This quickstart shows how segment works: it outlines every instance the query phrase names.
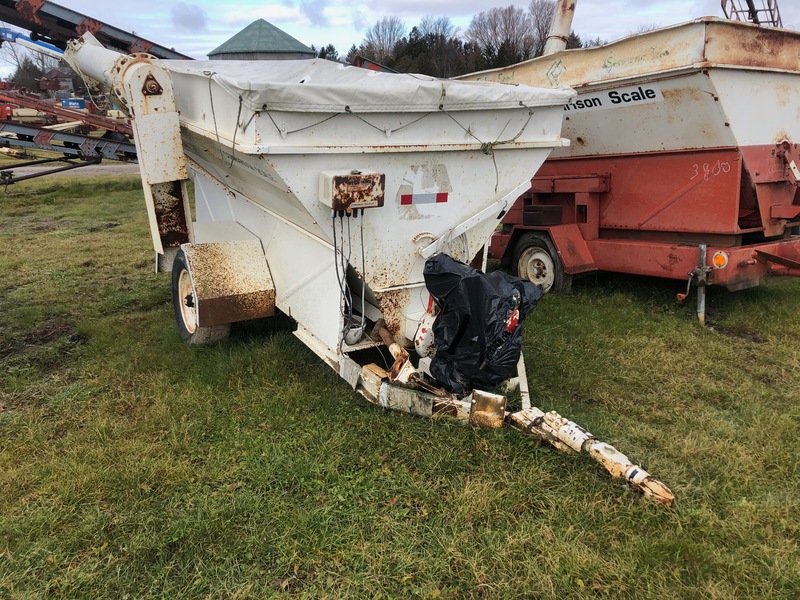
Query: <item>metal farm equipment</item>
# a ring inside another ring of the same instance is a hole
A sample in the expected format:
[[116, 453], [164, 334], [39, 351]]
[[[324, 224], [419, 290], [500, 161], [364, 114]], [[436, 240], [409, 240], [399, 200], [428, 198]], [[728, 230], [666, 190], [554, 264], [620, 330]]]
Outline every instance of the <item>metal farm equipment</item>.
[[[563, 417], [531, 407], [521, 359], [518, 381], [522, 392], [522, 410], [507, 412], [505, 396], [476, 389], [456, 393], [428, 374], [439, 309], [445, 310], [425, 285], [431, 266], [441, 256], [482, 279], [465, 265], [484, 248], [501, 217], [530, 185], [530, 176], [552, 150], [568, 144], [560, 134], [565, 105], [574, 97], [573, 91], [440, 80], [422, 76], [378, 73], [325, 61], [165, 61], [143, 53], [124, 54], [101, 46], [90, 33], [69, 43], [64, 58], [79, 73], [108, 87], [130, 114], [158, 268], [172, 273], [174, 311], [181, 336], [192, 344], [224, 339], [232, 322], [272, 316], [278, 309], [297, 321], [297, 336], [369, 402], [414, 414], [462, 419], [481, 426], [514, 425], [566, 450], [588, 453], [612, 474], [663, 505], [671, 507], [675, 499], [669, 489], [621, 453]], [[512, 292], [499, 324], [499, 336], [472, 367], [481, 371], [493, 352], [519, 334], [520, 296]], [[366, 358], [376, 348], [387, 348], [394, 363], [387, 370]], [[196, 222], [190, 219], [189, 178], [194, 182]], [[531, 283], [518, 281], [516, 290], [539, 293]]]
[[[565, 106], [563, 134], [572, 141], [571, 146], [555, 150], [533, 177], [531, 190], [522, 195], [503, 220], [503, 228], [493, 237], [490, 253], [524, 277], [556, 290], [568, 290], [572, 276], [602, 270], [683, 280], [698, 288], [698, 318], [705, 319], [705, 286], [718, 285], [733, 291], [764, 284], [771, 275], [800, 275], [800, 239], [792, 234], [800, 222], [799, 168], [800, 128], [797, 100], [800, 89], [800, 32], [708, 17], [696, 21], [635, 35], [601, 47], [563, 50], [506, 68], [469, 75], [468, 79], [553, 87], [570, 86], [579, 94]], [[768, 23], [777, 22], [777, 7], [771, 1]]]

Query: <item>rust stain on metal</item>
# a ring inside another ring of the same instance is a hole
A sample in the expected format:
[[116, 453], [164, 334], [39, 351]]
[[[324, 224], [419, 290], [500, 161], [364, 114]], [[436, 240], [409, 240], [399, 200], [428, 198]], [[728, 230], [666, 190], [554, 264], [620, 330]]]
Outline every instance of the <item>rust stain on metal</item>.
[[26, 20], [39, 25], [43, 25], [37, 14], [44, 4], [44, 0], [20, 0], [15, 4], [15, 8]]
[[500, 428], [502, 425], [502, 420], [498, 420], [494, 413], [483, 411], [473, 411], [470, 415], [469, 422], [477, 427], [486, 428]]
[[89, 18], [85, 18], [80, 21], [76, 27], [76, 32], [80, 35], [89, 32], [93, 34], [97, 32], [102, 28], [102, 24], [98, 21]]
[[146, 96], [150, 96], [161, 95], [163, 92], [163, 88], [152, 74], [153, 73], [149, 73], [145, 79], [142, 89], [142, 94]]
[[485, 428], [498, 428], [502, 427], [505, 417], [506, 397], [504, 396], [476, 390], [473, 393], [473, 398], [469, 416], [469, 422], [473, 425]]
[[137, 38], [130, 46], [130, 53], [145, 53], [149, 52], [150, 48], [152, 47], [152, 43], [141, 38]]
[[575, 1], [570, 2], [566, 2], [558, 3], [557, 6], [560, 10], [561, 16], [567, 16], [571, 13], [575, 13]]
[[367, 281], [371, 288], [376, 289], [383, 289], [402, 285], [408, 281], [408, 278], [415, 256], [410, 254], [403, 254], [399, 252], [395, 252], [385, 255], [381, 253], [367, 255], [365, 268]]
[[197, 297], [200, 326], [209, 326], [275, 315], [275, 292], [260, 242], [254, 241], [239, 241], [191, 245], [186, 250]]
[[155, 184], [151, 186], [160, 238], [164, 247], [177, 247], [189, 241], [189, 234], [187, 217], [182, 196], [181, 183], [177, 181]]
[[458, 417], [458, 407], [455, 403], [451, 402], [437, 402], [433, 408], [433, 415], [437, 417], [452, 418]]
[[780, 61], [782, 56], [794, 49], [796, 62], [797, 58], [797, 43], [792, 44], [792, 38], [775, 31], [759, 28], [753, 35], [737, 37], [731, 41], [732, 49], [740, 51], [751, 66], [767, 67], [774, 66], [776, 61]]
[[362, 208], [382, 207], [384, 203], [385, 189], [385, 174], [355, 172], [345, 175], [336, 175], [332, 177], [332, 210], [350, 212]]
[[44, 129], [37, 133], [34, 139], [37, 144], [48, 146], [52, 140], [55, 136], [56, 132], [52, 130], [44, 130]]
[[403, 321], [403, 316], [402, 312], [404, 308], [408, 303], [410, 299], [410, 290], [406, 289], [399, 289], [383, 292], [379, 292], [375, 294], [382, 314], [386, 323], [386, 327], [393, 336], [397, 337], [401, 332], [401, 325]]

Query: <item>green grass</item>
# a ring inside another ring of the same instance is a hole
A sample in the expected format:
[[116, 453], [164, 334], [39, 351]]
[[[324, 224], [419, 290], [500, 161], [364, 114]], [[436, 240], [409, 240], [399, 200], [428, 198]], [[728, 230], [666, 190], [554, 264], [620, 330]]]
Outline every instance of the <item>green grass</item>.
[[712, 289], [709, 296], [710, 329], [696, 324], [692, 305], [673, 301], [679, 284], [605, 274], [576, 282], [572, 295], [546, 297], [524, 326], [526, 360], [534, 404], [571, 418], [637, 461], [674, 490], [679, 508], [670, 512], [630, 492], [587, 457], [562, 454], [512, 430], [486, 431], [387, 412], [363, 401], [291, 334], [291, 322], [284, 318], [236, 326], [228, 343], [200, 349], [180, 343], [173, 320], [167, 276], [155, 274], [140, 186], [136, 177], [40, 180], [10, 187], [0, 205], [0, 598], [258, 598], [287, 595], [315, 598], [512, 598], [525, 597], [796, 598], [800, 596], [798, 433], [800, 426], [800, 282], [792, 280], [734, 294]]

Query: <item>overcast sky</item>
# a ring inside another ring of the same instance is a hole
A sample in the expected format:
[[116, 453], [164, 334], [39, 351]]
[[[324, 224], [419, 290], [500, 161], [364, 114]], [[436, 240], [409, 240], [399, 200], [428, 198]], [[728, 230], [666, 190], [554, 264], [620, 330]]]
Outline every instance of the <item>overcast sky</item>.
[[[307, 45], [318, 47], [333, 44], [340, 54], [346, 54], [353, 44], [359, 45], [363, 40], [366, 29], [385, 16], [401, 17], [408, 29], [420, 22], [423, 16], [446, 16], [463, 31], [467, 28], [473, 16], [494, 7], [515, 6], [527, 8], [529, 2], [509, 2], [485, 0], [235, 0], [228, 1], [213, 0], [138, 0], [134, 2], [86, 0], [58, 0], [57, 3], [119, 28], [134, 32], [144, 38], [200, 59], [256, 19], [263, 18]], [[599, 38], [610, 41], [624, 36], [643, 26], [665, 26], [704, 16], [723, 16], [719, 0], [578, 0], [573, 30], [584, 39]], [[800, 30], [800, 0], [779, 0], [784, 27]]]

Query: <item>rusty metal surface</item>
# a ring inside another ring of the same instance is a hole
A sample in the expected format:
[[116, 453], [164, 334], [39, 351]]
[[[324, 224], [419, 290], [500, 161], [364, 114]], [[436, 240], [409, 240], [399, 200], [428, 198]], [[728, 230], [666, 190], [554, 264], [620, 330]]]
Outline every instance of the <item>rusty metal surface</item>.
[[329, 204], [334, 211], [343, 211], [350, 213], [355, 210], [369, 208], [379, 208], [384, 205], [385, 187], [385, 174], [379, 173], [366, 173], [354, 170], [347, 173], [323, 173], [321, 177], [321, 199], [325, 204]]
[[469, 421], [472, 404], [464, 401], [458, 400], [454, 398], [438, 400], [434, 405], [433, 410], [433, 418], [443, 418], [454, 419], [462, 421]]
[[140, 38], [136, 38], [131, 42], [130, 47], [130, 53], [144, 53], [153, 54], [157, 52], [155, 48], [155, 44], [147, 40]]
[[199, 326], [204, 327], [275, 315], [275, 291], [260, 241], [256, 240], [241, 240], [226, 242], [188, 245], [184, 246], [196, 295]]
[[135, 52], [138, 48], [162, 58], [191, 60], [191, 58], [174, 50], [143, 40], [128, 32], [104, 23], [59, 4], [45, 0], [0, 0], [0, 20], [45, 37], [62, 49], [67, 41], [87, 31], [93, 31], [104, 45], [126, 53]]
[[800, 32], [780, 29], [766, 29], [751, 25], [707, 17], [702, 19], [628, 37], [604, 46], [585, 49], [567, 50], [551, 55], [533, 59], [507, 67], [465, 75], [463, 79], [535, 85], [546, 87], [564, 85], [579, 87], [595, 84], [599, 82], [665, 73], [684, 69], [728, 65], [797, 71], [800, 60]]
[[587, 454], [603, 466], [613, 478], [626, 479], [632, 488], [641, 493], [646, 497], [668, 508], [674, 507], [675, 498], [669, 488], [653, 477], [641, 467], [632, 463], [627, 457], [612, 446], [598, 440], [588, 431], [554, 411], [544, 413], [540, 408], [532, 407], [511, 414], [508, 419], [522, 430], [537, 436], [562, 451], [571, 451]]
[[399, 338], [403, 337], [402, 327], [404, 320], [403, 312], [409, 302], [411, 291], [407, 288], [403, 288], [382, 292], [375, 293], [375, 295], [388, 330], [395, 338], [402, 342]]
[[17, 0], [15, 8], [22, 17], [33, 23], [41, 25], [43, 23], [39, 18], [38, 12], [44, 4], [43, 0]]
[[78, 35], [82, 35], [87, 32], [96, 33], [102, 28], [102, 23], [93, 19], [86, 17], [81, 20], [76, 27], [76, 31]]
[[150, 73], [146, 77], [142, 89], [142, 94], [145, 96], [150, 96], [161, 95], [163, 92], [163, 88], [156, 78]]
[[765, 28], [752, 25], [722, 21], [708, 23], [705, 57], [709, 65], [730, 65], [791, 71], [797, 71], [800, 64], [800, 32], [784, 29]]
[[136, 159], [136, 149], [134, 144], [65, 132], [59, 132], [30, 125], [24, 125], [0, 121], [0, 131], [10, 138], [14, 146], [37, 148], [58, 152], [65, 155], [86, 158], [104, 158], [129, 161]]
[[150, 186], [151, 190], [160, 240], [164, 248], [171, 248], [179, 246], [190, 241], [188, 218], [186, 214], [181, 182], [177, 181], [162, 183], [157, 183]]
[[505, 396], [477, 390], [473, 390], [470, 410], [469, 421], [474, 426], [485, 428], [501, 428], [505, 418], [506, 398]]

